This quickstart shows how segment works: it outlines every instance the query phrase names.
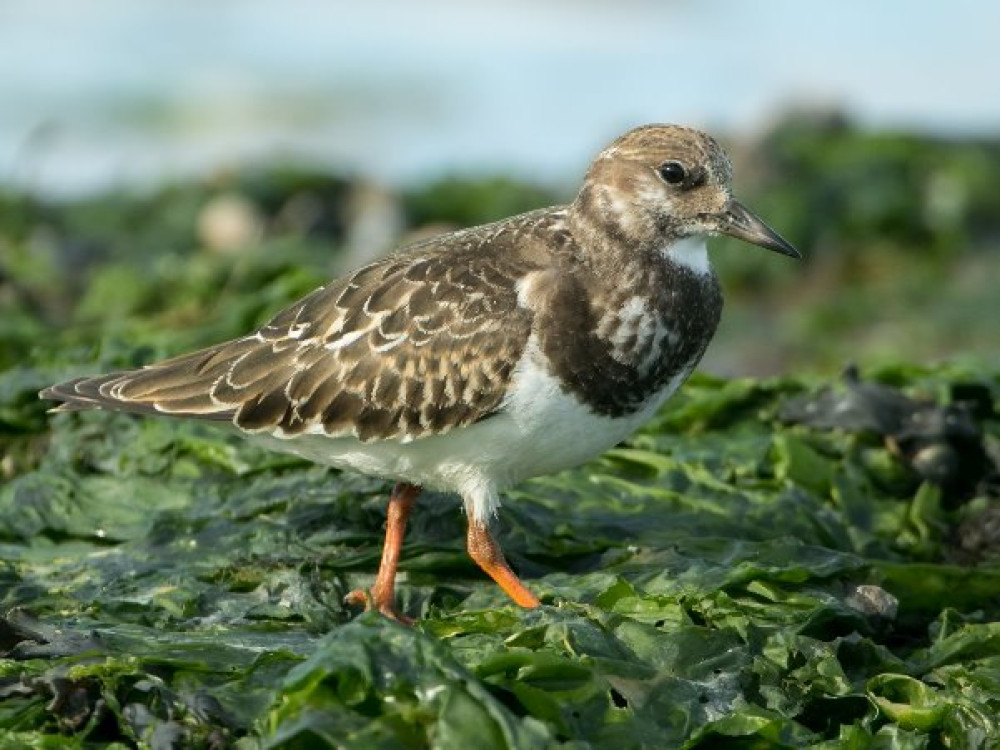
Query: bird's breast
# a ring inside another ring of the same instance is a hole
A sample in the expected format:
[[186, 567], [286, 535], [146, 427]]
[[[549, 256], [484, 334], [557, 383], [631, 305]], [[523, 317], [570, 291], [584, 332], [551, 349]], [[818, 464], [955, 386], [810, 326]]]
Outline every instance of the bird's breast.
[[643, 409], [665, 391], [670, 391], [697, 365], [716, 329], [721, 313], [722, 297], [714, 274], [697, 273], [685, 267], [673, 264], [660, 269], [653, 269], [642, 277], [641, 282], [587, 292], [582, 288], [567, 288], [562, 295], [554, 295], [540, 331], [539, 342], [553, 372], [568, 390], [597, 413], [611, 417], [627, 416]]

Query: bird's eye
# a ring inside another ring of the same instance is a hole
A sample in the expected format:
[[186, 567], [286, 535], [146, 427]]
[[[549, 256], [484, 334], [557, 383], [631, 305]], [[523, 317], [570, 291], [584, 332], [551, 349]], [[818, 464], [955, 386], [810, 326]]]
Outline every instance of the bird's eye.
[[686, 171], [682, 164], [676, 161], [667, 161], [658, 168], [658, 172], [661, 178], [668, 184], [678, 184], [684, 181], [686, 177]]

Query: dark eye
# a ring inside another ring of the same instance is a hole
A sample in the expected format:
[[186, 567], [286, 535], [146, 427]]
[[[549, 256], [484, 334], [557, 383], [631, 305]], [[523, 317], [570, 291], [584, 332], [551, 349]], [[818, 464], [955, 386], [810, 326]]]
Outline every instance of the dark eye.
[[684, 181], [686, 177], [686, 171], [681, 163], [675, 161], [667, 161], [658, 168], [658, 172], [661, 178], [669, 184], [678, 184]]

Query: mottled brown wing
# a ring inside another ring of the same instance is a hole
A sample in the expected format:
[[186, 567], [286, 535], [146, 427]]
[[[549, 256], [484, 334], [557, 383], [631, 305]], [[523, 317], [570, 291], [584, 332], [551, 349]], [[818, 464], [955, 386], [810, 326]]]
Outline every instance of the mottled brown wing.
[[516, 283], [520, 270], [475, 253], [449, 253], [389, 258], [363, 268], [344, 279], [317, 290], [279, 314], [252, 335], [136, 370], [70, 381], [42, 391], [42, 398], [65, 401], [60, 410], [97, 408], [232, 421], [247, 431], [297, 433], [321, 431], [331, 435], [354, 435], [363, 440], [416, 438], [470, 424], [491, 415], [502, 403], [513, 371], [531, 331], [530, 313], [517, 305]]

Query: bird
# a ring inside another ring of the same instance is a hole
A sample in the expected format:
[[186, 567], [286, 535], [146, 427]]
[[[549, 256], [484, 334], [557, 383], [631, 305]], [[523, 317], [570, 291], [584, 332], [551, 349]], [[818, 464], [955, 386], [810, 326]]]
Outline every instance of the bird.
[[611, 142], [592, 160], [573, 202], [418, 241], [314, 290], [247, 335], [139, 368], [61, 382], [40, 392], [40, 398], [61, 402], [54, 412], [97, 409], [200, 420], [225, 427], [257, 444], [323, 464], [395, 481], [388, 503], [384, 548], [373, 586], [351, 591], [344, 600], [407, 624], [413, 621], [395, 605], [395, 582], [407, 521], [423, 487], [460, 495], [467, 518], [466, 548], [470, 557], [518, 606], [534, 609], [541, 602], [511, 569], [491, 528], [500, 508], [500, 492], [526, 479], [575, 467], [619, 443], [655, 414], [698, 365], [720, 321], [723, 297], [707, 252], [707, 238], [725, 234], [786, 256], [801, 258], [799, 251], [733, 196], [731, 161], [717, 141], [702, 131], [676, 125], [653, 124], [634, 128]]

